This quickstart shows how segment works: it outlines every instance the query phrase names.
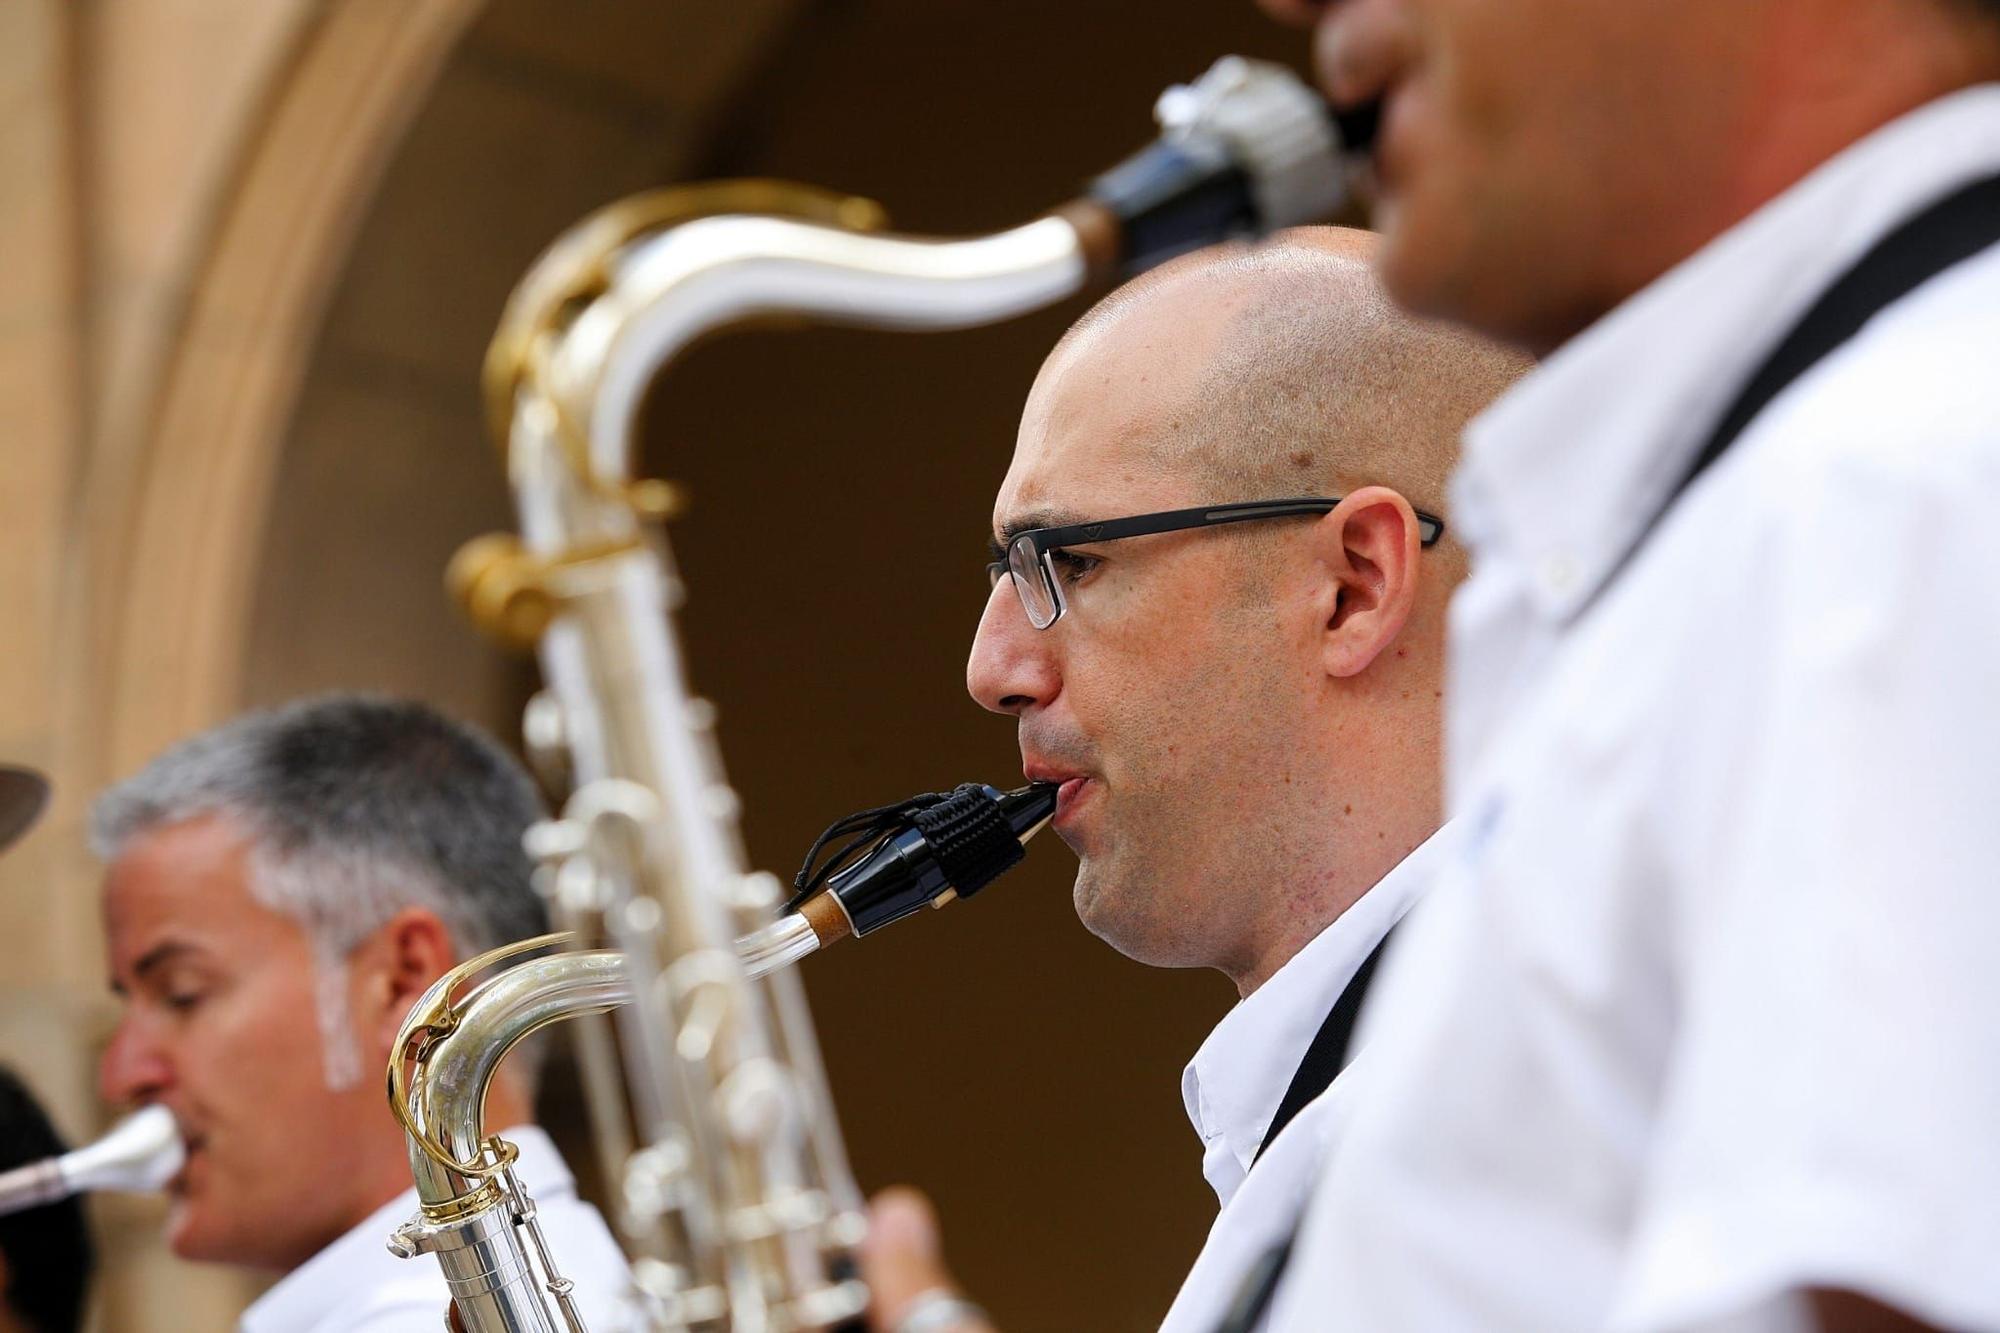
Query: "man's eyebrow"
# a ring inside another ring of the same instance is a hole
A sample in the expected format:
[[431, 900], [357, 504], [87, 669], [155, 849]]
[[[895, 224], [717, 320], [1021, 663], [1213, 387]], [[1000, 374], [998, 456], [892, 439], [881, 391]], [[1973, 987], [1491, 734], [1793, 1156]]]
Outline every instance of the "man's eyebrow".
[[[140, 957], [132, 966], [131, 973], [136, 980], [144, 980], [149, 973], [156, 971], [180, 955], [197, 952], [196, 946], [183, 941], [167, 940], [155, 946]], [[124, 985], [114, 976], [110, 981], [110, 989], [114, 994], [122, 997], [127, 993]]]
[[1072, 511], [1057, 509], [1048, 509], [1028, 512], [1014, 516], [1000, 526], [998, 540], [990, 544], [996, 559], [1004, 553], [1004, 547], [1023, 531], [1046, 528], [1068, 526], [1080, 521]]

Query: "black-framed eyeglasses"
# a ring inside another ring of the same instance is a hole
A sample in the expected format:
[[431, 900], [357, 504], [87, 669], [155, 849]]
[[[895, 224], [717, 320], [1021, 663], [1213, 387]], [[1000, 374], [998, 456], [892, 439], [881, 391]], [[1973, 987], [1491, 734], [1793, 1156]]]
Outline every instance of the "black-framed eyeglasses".
[[[1069, 544], [1093, 543], [1246, 521], [1328, 513], [1341, 502], [1341, 497], [1298, 497], [1173, 510], [1088, 523], [1024, 530], [1014, 534], [988, 567], [989, 589], [997, 585], [1002, 576], [1009, 576], [1029, 621], [1038, 630], [1046, 630], [1067, 611], [1067, 604], [1054, 559]], [[1429, 548], [1442, 537], [1445, 527], [1441, 518], [1416, 510], [1421, 547]]]

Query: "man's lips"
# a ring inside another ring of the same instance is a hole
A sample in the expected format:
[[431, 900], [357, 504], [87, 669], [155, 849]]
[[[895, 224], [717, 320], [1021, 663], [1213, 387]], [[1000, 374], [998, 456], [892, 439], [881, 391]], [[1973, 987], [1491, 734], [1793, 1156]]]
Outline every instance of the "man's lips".
[[1394, 194], [1403, 181], [1403, 160], [1406, 154], [1409, 131], [1407, 125], [1411, 112], [1412, 100], [1405, 87], [1400, 87], [1383, 99], [1377, 138], [1373, 147], [1372, 164], [1377, 192], [1384, 197]]
[[1320, 90], [1351, 120], [1362, 107], [1374, 106], [1376, 131], [1368, 153], [1378, 181], [1392, 174], [1384, 163], [1388, 142], [1396, 136], [1397, 107], [1418, 71], [1417, 37], [1402, 22], [1329, 10], [1315, 29], [1312, 62]]
[[183, 1161], [181, 1167], [167, 1183], [167, 1189], [170, 1194], [178, 1196], [187, 1193], [190, 1174], [198, 1155], [205, 1146], [205, 1138], [201, 1136], [183, 1134]]
[[1086, 797], [1094, 780], [1093, 775], [1030, 759], [1023, 766], [1024, 777], [1031, 782], [1056, 784], [1058, 788], [1053, 824], [1059, 829], [1078, 802]]

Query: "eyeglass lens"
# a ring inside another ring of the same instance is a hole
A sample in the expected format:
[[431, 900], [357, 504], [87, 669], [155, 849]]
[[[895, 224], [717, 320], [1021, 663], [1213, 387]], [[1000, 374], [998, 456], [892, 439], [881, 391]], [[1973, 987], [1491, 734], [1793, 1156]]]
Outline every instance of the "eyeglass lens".
[[1041, 561], [1037, 559], [1034, 542], [1025, 535], [1008, 544], [1008, 567], [1016, 591], [1031, 624], [1038, 629], [1045, 629], [1055, 621], [1059, 609], [1054, 599], [1054, 594]]

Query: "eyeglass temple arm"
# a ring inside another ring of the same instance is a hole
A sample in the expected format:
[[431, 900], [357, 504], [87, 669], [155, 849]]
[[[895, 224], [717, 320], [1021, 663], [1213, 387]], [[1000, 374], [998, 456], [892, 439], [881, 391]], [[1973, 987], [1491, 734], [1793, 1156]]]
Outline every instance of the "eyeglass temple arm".
[[[1302, 499], [1294, 501], [1277, 501], [1210, 509], [1202, 522], [1207, 525], [1300, 514], [1329, 512], [1341, 502], [1340, 496], [1322, 499]], [[1425, 511], [1412, 509], [1419, 525], [1420, 545], [1430, 547], [1442, 538], [1445, 528], [1443, 520]], [[1200, 511], [1180, 511], [1189, 515]]]
[[[1038, 555], [1070, 543], [1102, 541], [1260, 519], [1327, 513], [1341, 503], [1341, 497], [1304, 497], [1218, 506], [1202, 506], [1126, 518], [1048, 528], [1015, 535], [1032, 537]], [[1442, 520], [1422, 511], [1414, 511], [1419, 521], [1421, 545], [1430, 546], [1442, 537], [1444, 526]]]
[[1034, 537], [1038, 552], [1069, 544], [1112, 540], [1264, 518], [1327, 512], [1340, 502], [1336, 499], [1303, 499], [1220, 506], [1202, 506], [1126, 518], [1040, 529], [1024, 534]]

